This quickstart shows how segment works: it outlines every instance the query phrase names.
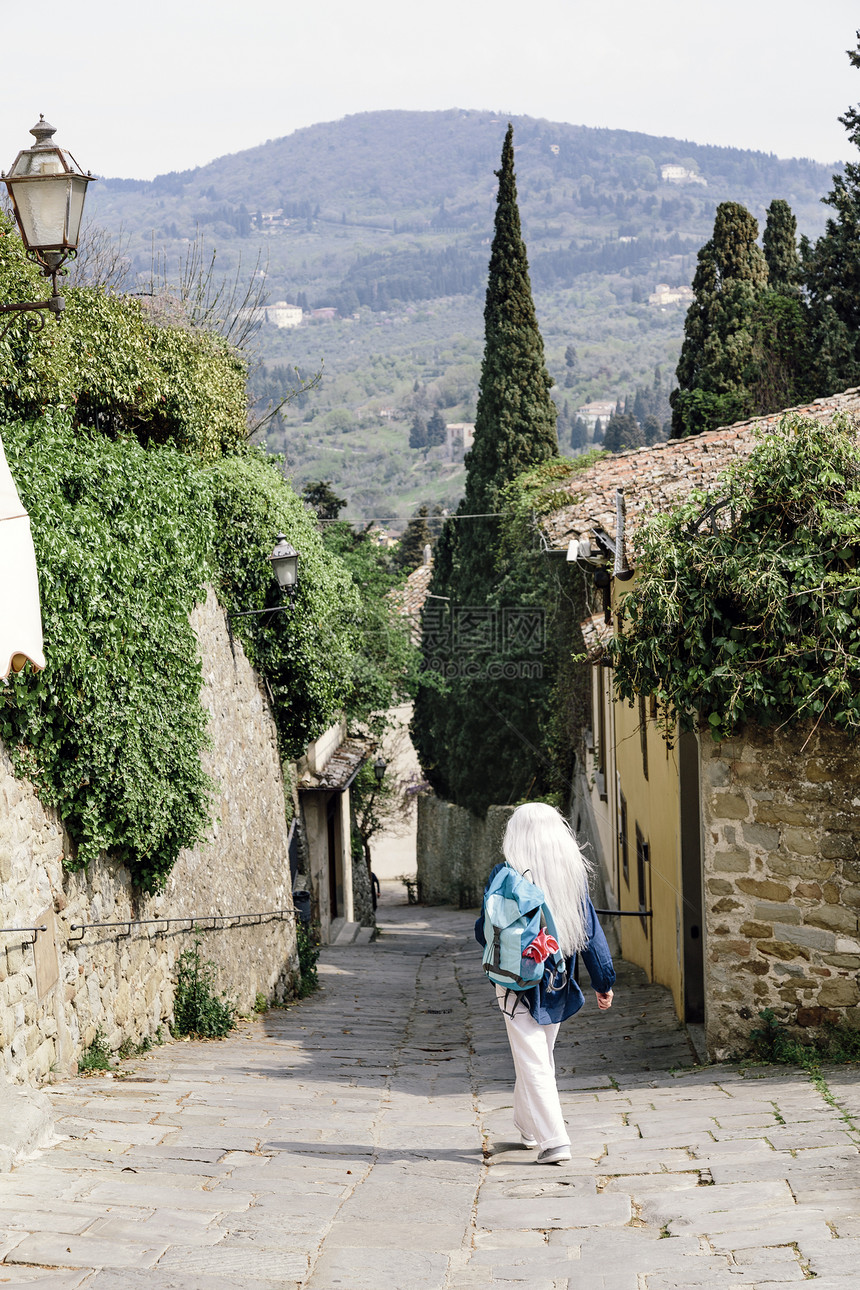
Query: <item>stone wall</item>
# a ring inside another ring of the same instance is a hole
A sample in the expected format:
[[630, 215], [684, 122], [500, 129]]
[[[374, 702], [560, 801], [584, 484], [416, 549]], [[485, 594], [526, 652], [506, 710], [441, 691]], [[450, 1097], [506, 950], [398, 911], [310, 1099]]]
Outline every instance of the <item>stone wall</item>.
[[484, 820], [463, 808], [444, 801], [432, 794], [421, 794], [418, 799], [417, 852], [417, 874], [422, 900], [429, 904], [452, 904], [462, 908], [474, 908], [480, 905], [485, 884], [492, 867], [502, 859], [501, 842], [508, 819], [514, 808], [505, 806], [491, 806]]
[[719, 1058], [745, 1048], [760, 1011], [768, 1006], [789, 1026], [810, 1032], [829, 1022], [860, 1026], [860, 935], [860, 745], [833, 731], [749, 731], [740, 739], [718, 745], [702, 743], [702, 787], [708, 1004], [706, 1022], [709, 1054]]
[[0, 746], [0, 927], [49, 925], [32, 946], [29, 936], [0, 935], [0, 1073], [17, 1082], [42, 1079], [50, 1072], [68, 1073], [100, 1027], [114, 1050], [125, 1040], [137, 1042], [171, 1020], [177, 957], [195, 939], [186, 924], [160, 930], [158, 925], [88, 931], [79, 940], [71, 924], [212, 914], [289, 910], [289, 917], [201, 932], [201, 953], [217, 963], [219, 985], [242, 1011], [251, 1010], [257, 991], [274, 1001], [290, 994], [297, 969], [283, 784], [274, 724], [259, 681], [237, 642], [232, 653], [224, 614], [212, 593], [191, 615], [201, 651], [205, 684], [201, 699], [209, 713], [213, 748], [204, 760], [218, 787], [211, 836], [206, 843], [181, 854], [161, 895], [142, 899], [132, 888], [128, 872], [104, 857], [85, 873], [66, 874], [61, 863], [69, 845], [60, 818], [41, 806], [30, 783], [14, 778], [6, 751]]

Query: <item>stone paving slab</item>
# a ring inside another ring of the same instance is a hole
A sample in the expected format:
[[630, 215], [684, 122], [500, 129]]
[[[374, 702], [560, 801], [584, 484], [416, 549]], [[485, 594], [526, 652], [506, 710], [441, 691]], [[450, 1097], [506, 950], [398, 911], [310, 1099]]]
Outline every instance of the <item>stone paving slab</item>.
[[463, 1290], [522, 1285], [539, 1290], [775, 1290], [813, 1277], [818, 1290], [857, 1290], [860, 1259], [860, 1137], [857, 1132], [860, 1109], [860, 1077], [854, 1067], [832, 1072], [833, 1109], [803, 1072], [777, 1068], [697, 1067], [667, 994], [622, 963], [613, 1010], [600, 1015], [591, 1001], [561, 1032], [556, 1056], [562, 1101], [574, 1146], [570, 1164], [544, 1168], [518, 1146], [511, 1121], [513, 1072], [500, 1015], [480, 976], [468, 912], [382, 904], [379, 942], [324, 950], [319, 994], [245, 1025], [221, 1043], [172, 1043], [124, 1066], [125, 1078], [78, 1078], [48, 1091], [66, 1138], [0, 1178], [0, 1285], [51, 1285], [61, 1290]]

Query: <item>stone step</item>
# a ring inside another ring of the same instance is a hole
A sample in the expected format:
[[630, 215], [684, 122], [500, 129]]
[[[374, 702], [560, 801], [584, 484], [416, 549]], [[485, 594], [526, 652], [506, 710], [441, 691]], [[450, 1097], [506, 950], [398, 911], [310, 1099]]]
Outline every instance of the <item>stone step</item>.
[[19, 1158], [48, 1144], [54, 1136], [54, 1116], [49, 1098], [43, 1093], [36, 1090], [9, 1085], [4, 1077], [0, 1076], [0, 1173], [8, 1172]]
[[[360, 929], [360, 925], [353, 921], [348, 922], [344, 919], [338, 919], [332, 923], [330, 944], [342, 946], [354, 943], [357, 934]], [[339, 922], [341, 927], [336, 927]]]

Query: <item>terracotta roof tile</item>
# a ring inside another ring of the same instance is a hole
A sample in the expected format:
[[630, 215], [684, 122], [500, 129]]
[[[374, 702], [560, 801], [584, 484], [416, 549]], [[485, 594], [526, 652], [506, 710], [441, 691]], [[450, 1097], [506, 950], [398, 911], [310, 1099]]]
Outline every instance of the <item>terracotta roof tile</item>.
[[410, 621], [414, 643], [418, 644], [420, 640], [421, 611], [425, 602], [429, 588], [433, 568], [432, 563], [419, 565], [407, 578], [405, 584], [391, 593], [400, 613]]
[[683, 502], [693, 489], [709, 489], [728, 464], [749, 454], [754, 446], [754, 430], [774, 425], [789, 411], [818, 420], [829, 420], [836, 412], [847, 412], [860, 418], [860, 388], [853, 389], [805, 405], [687, 438], [615, 454], [574, 475], [559, 487], [570, 494], [571, 502], [543, 519], [543, 528], [552, 549], [564, 549], [572, 539], [601, 526], [609, 535], [615, 535], [615, 494], [618, 487], [625, 489], [628, 541], [633, 542], [639, 524], [649, 511], [669, 509]]

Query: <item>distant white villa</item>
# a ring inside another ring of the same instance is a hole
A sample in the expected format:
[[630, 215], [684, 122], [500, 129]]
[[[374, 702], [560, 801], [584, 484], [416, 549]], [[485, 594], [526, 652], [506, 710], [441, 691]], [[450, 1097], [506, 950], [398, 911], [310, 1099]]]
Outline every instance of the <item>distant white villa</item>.
[[694, 171], [674, 163], [668, 163], [661, 166], [661, 177], [664, 182], [676, 184], [688, 184], [693, 183], [707, 186], [707, 181], [703, 176]]
[[280, 328], [296, 328], [301, 324], [303, 315], [302, 310], [299, 306], [290, 304], [285, 301], [280, 301], [269, 305], [241, 309], [238, 314], [244, 321], [261, 322]]
[[606, 421], [615, 413], [616, 403], [612, 400], [600, 400], [588, 403], [576, 409], [576, 414], [586, 425], [589, 431], [593, 433], [598, 419], [605, 426]]
[[460, 460], [471, 447], [474, 441], [474, 423], [447, 423], [446, 430], [445, 455], [449, 461]]
[[294, 328], [300, 326], [302, 319], [302, 310], [299, 306], [291, 304], [285, 301], [279, 301], [264, 307], [265, 318], [268, 323], [279, 328]]
[[690, 305], [694, 299], [694, 294], [690, 286], [671, 286], [665, 283], [657, 283], [654, 292], [649, 295], [648, 300], [649, 305], [663, 307], [674, 304]]

